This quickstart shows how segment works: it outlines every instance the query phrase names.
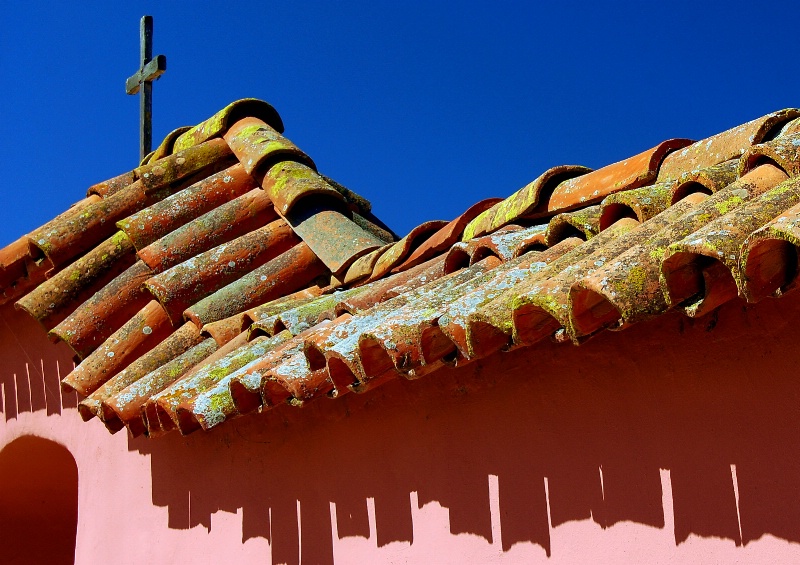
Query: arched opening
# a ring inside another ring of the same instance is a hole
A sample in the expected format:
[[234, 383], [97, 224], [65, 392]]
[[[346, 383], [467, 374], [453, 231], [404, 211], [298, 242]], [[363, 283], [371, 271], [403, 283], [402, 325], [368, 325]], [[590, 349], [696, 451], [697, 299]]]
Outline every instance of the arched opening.
[[23, 436], [7, 445], [0, 453], [0, 556], [0, 562], [11, 564], [70, 564], [74, 562], [78, 512], [78, 475], [76, 461], [66, 448], [52, 441], [32, 436]]

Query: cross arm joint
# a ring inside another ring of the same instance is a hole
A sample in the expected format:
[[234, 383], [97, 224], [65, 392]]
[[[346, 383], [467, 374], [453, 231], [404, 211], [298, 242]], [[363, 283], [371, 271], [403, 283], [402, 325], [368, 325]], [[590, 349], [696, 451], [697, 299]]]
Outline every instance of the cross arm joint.
[[126, 80], [126, 90], [127, 94], [137, 94], [142, 84], [146, 82], [151, 82], [158, 79], [166, 70], [166, 56], [162, 55], [158, 55], [143, 66], [137, 73]]

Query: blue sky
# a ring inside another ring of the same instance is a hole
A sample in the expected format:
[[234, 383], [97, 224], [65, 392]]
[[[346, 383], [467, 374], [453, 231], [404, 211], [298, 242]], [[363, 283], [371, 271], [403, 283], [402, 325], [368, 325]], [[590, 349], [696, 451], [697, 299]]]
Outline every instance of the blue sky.
[[258, 97], [273, 103], [284, 119], [287, 137], [312, 156], [321, 171], [371, 200], [376, 214], [402, 235], [426, 219], [452, 219], [479, 199], [510, 194], [551, 166], [570, 163], [597, 167], [628, 157], [671, 137], [701, 138], [780, 108], [798, 105], [797, 40], [787, 20], [794, 7], [788, 3], [635, 2], [605, 6], [595, 2], [231, 2], [52, 3], [5, 0], [0, 7], [4, 25], [0, 37], [0, 97], [2, 101], [0, 245], [6, 244], [50, 219], [82, 197], [89, 185], [134, 168], [138, 155], [138, 100], [124, 94], [124, 80], [138, 68], [138, 20], [145, 12], [155, 17], [155, 52], [168, 56], [168, 71], [154, 86], [154, 143], [175, 127], [196, 124], [237, 98]]

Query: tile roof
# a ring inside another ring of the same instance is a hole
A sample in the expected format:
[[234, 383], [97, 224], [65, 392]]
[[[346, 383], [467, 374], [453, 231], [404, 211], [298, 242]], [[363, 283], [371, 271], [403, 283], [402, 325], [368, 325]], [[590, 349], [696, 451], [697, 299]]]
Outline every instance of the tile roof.
[[267, 103], [249, 98], [234, 103], [195, 127], [175, 129], [136, 169], [90, 187], [87, 196], [47, 224], [0, 250], [0, 304], [13, 302], [39, 322], [52, 340], [66, 342], [75, 353], [77, 366], [61, 383], [85, 397], [78, 407], [84, 419], [99, 418], [112, 433], [125, 427], [134, 435], [210, 429], [233, 417], [286, 402], [297, 407], [316, 399], [366, 391], [392, 378], [421, 378], [446, 365], [461, 365], [547, 338], [579, 344], [602, 330], [621, 330], [674, 309], [698, 318], [739, 295], [751, 303], [781, 294], [795, 287], [800, 237], [800, 110], [781, 110], [697, 142], [676, 138], [596, 171], [573, 165], [553, 167], [510, 196], [480, 201], [454, 220], [425, 222], [401, 239], [372, 215], [368, 201], [318, 172], [312, 159], [284, 136], [280, 115]]

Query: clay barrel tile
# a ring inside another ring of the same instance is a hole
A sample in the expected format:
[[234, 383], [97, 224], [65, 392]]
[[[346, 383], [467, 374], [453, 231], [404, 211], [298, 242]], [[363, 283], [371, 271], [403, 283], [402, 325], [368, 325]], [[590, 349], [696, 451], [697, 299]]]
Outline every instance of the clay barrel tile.
[[174, 151], [179, 151], [198, 144], [210, 139], [223, 136], [233, 124], [246, 117], [253, 117], [267, 124], [279, 133], [283, 133], [284, 125], [278, 112], [267, 102], [253, 98], [247, 98], [238, 100], [230, 104], [206, 120], [182, 133], [174, 143]]
[[[144, 165], [161, 159], [170, 155], [176, 151], [175, 146], [176, 139], [193, 128], [190, 126], [182, 126], [169, 132], [156, 149], [147, 156], [145, 158], [141, 164]], [[177, 150], [188, 148], [189, 144], [188, 144]], [[193, 143], [190, 145], [195, 145], [198, 143]], [[198, 141], [198, 142], [207, 140], [206, 139]]]
[[738, 178], [738, 169], [739, 159], [732, 159], [722, 163], [683, 174], [673, 184], [672, 190], [671, 203], [677, 202], [689, 194], [695, 192], [703, 192], [707, 194], [712, 194], [727, 186]]
[[145, 403], [154, 395], [162, 391], [216, 351], [218, 347], [213, 339], [207, 338], [187, 351], [141, 378], [122, 390], [110, 396], [102, 402], [101, 409], [106, 419], [118, 419], [126, 426], [133, 437], [140, 435], [145, 432], [145, 423], [142, 414], [142, 409]]
[[584, 242], [578, 238], [568, 238], [541, 252], [529, 252], [512, 259], [484, 275], [476, 286], [447, 305], [438, 321], [438, 326], [443, 333], [458, 349], [463, 357], [470, 358], [475, 354], [467, 337], [468, 317], [480, 307], [488, 303], [505, 291], [537, 273], [557, 258]]
[[[177, 411], [180, 405], [192, 399], [205, 390], [210, 388], [235, 371], [258, 360], [275, 346], [275, 338], [260, 337], [239, 347], [221, 358], [214, 360], [210, 358], [198, 369], [151, 398], [152, 402], [157, 403], [162, 411], [167, 414], [176, 426], [180, 426]], [[182, 427], [182, 432], [191, 430]]]
[[631, 227], [558, 273], [517, 290], [517, 297], [512, 300], [513, 340], [515, 344], [529, 345], [548, 335], [552, 330], [564, 326], [570, 338], [574, 338], [575, 334], [569, 323], [569, 290], [576, 281], [588, 276], [607, 263], [616, 262], [618, 256], [634, 245], [639, 244], [647, 240], [689, 211], [694, 204], [689, 200], [678, 205], [668, 208], [643, 224], [638, 224], [634, 219], [624, 218], [618, 221], [616, 227], [628, 221]]
[[367, 283], [382, 278], [403, 262], [406, 257], [425, 242], [438, 231], [446, 226], [448, 222], [439, 220], [441, 221], [429, 221], [419, 225], [412, 229], [407, 235], [387, 249], [378, 259], [374, 266], [372, 275], [368, 278]]
[[743, 242], [750, 234], [793, 206], [800, 202], [800, 180], [794, 178], [786, 180], [668, 247], [662, 263], [660, 283], [669, 306], [680, 306], [686, 314], [693, 317], [704, 315], [723, 303], [735, 297], [745, 285], [739, 270], [739, 251]]
[[296, 207], [289, 213], [284, 216], [297, 235], [307, 244], [335, 276], [343, 276], [349, 266], [360, 257], [376, 249], [384, 246], [385, 242], [371, 233], [364, 230], [343, 213], [335, 208], [331, 209], [326, 202], [315, 200]]
[[481, 201], [468, 208], [465, 212], [441, 228], [416, 248], [400, 266], [395, 268], [399, 271], [404, 271], [448, 250], [454, 244], [460, 240], [467, 225], [480, 214], [484, 212], [502, 200], [498, 198], [490, 198]]
[[[250, 329], [253, 324], [266, 318], [271, 317], [284, 311], [314, 300], [321, 295], [322, 289], [316, 286], [313, 286], [264, 303], [247, 310], [241, 314], [242, 325], [240, 331], [245, 331]], [[270, 332], [262, 331], [267, 335], [272, 335]]]
[[33, 253], [30, 243], [27, 238], [23, 237], [0, 249], [0, 287], [6, 287], [27, 275], [25, 267], [26, 260], [32, 257]]
[[643, 222], [656, 215], [671, 205], [672, 190], [675, 184], [674, 182], [666, 182], [647, 186], [636, 189], [615, 193], [605, 198], [600, 205], [599, 230], [605, 229], [620, 219], [626, 217], [631, 217]]
[[595, 205], [573, 211], [559, 214], [550, 219], [548, 223], [544, 239], [545, 243], [548, 247], [552, 246], [561, 241], [570, 237], [577, 237], [584, 240], [590, 239], [600, 231], [600, 223], [601, 209], [599, 205]]
[[660, 314], [668, 309], [658, 282], [661, 259], [667, 246], [684, 235], [692, 232], [720, 214], [719, 209], [732, 208], [741, 204], [749, 196], [746, 190], [733, 187], [710, 198], [703, 193], [692, 193], [674, 206], [685, 212], [681, 217], [644, 242], [633, 245], [620, 255], [579, 279], [569, 288], [569, 324], [570, 336], [578, 340], [604, 329], [639, 322]]
[[363, 291], [349, 296], [338, 302], [335, 309], [337, 315], [347, 312], [353, 314], [362, 312], [385, 300], [413, 290], [425, 284], [432, 282], [445, 274], [443, 268], [444, 256], [438, 256], [407, 270], [359, 287]]
[[27, 237], [23, 236], [0, 250], [0, 288], [3, 292], [0, 296], [0, 305], [4, 304], [23, 295], [29, 290], [37, 286], [46, 280], [48, 270], [52, 268], [48, 259], [44, 261], [44, 268], [37, 268], [35, 256], [41, 258], [38, 249], [34, 248]]
[[347, 285], [366, 283], [367, 278], [371, 276], [378, 261], [382, 255], [394, 245], [394, 243], [388, 243], [358, 258], [350, 264], [345, 274], [342, 282]]
[[798, 248], [800, 248], [800, 205], [795, 205], [747, 237], [741, 247], [739, 263], [736, 270], [740, 275], [742, 283], [741, 289], [744, 297], [750, 302], [755, 302], [767, 297], [787, 292], [796, 286], [798, 258]]
[[115, 420], [119, 423], [112, 430], [118, 431], [124, 425], [114, 416], [113, 412], [102, 412], [102, 403], [113, 395], [121, 391], [136, 381], [192, 348], [203, 340], [199, 330], [193, 323], [188, 322], [148, 352], [137, 359], [105, 383], [79, 403], [78, 410], [85, 421], [96, 416], [108, 424]]
[[269, 372], [294, 355], [303, 351], [303, 342], [306, 332], [294, 337], [285, 329], [284, 331], [274, 336], [282, 341], [279, 344], [257, 361], [236, 372], [228, 382], [228, 389], [237, 412], [243, 414], [251, 412], [258, 408], [270, 408], [276, 404], [282, 402], [290, 397], [290, 393], [280, 386], [269, 385], [262, 397], [262, 384], [267, 381]]
[[262, 314], [252, 324], [252, 329], [260, 330], [269, 335], [276, 334], [284, 330], [289, 330], [292, 335], [296, 335], [324, 320], [329, 320], [335, 318], [335, 308], [341, 301], [358, 295], [364, 292], [365, 286], [360, 288], [338, 291], [308, 300], [303, 300], [300, 304], [266, 316]]
[[276, 257], [300, 242], [286, 222], [280, 219], [234, 240], [216, 247], [189, 259], [153, 277], [145, 283], [146, 288], [159, 300], [174, 323], [181, 321], [184, 310], [209, 295]]
[[166, 235], [139, 251], [137, 256], [156, 272], [162, 272], [201, 253], [242, 236], [277, 219], [278, 217], [268, 197], [261, 189], [256, 188], [208, 212]]
[[780, 131], [776, 137], [783, 137], [797, 133], [800, 133], [800, 118], [796, 118], [786, 123], [780, 128]]
[[157, 301], [153, 300], [111, 336], [97, 349], [85, 359], [69, 374], [62, 381], [62, 387], [66, 392], [75, 391], [86, 397], [96, 390], [104, 383], [142, 355], [153, 348], [172, 332], [172, 326], [166, 314]]
[[291, 161], [282, 161], [276, 163], [267, 170], [261, 181], [261, 186], [275, 203], [276, 209], [283, 215], [288, 214], [298, 202], [314, 195], [318, 201], [322, 196], [329, 203], [345, 203], [344, 197], [313, 168], [303, 163]]
[[132, 243], [124, 233], [118, 232], [85, 255], [56, 274], [17, 302], [16, 306], [31, 315], [49, 331], [62, 321], [81, 304], [134, 263], [136, 258]]
[[223, 287], [186, 310], [183, 315], [200, 326], [243, 312], [258, 305], [309, 286], [316, 279], [326, 273], [327, 269], [306, 244], [302, 242], [235, 281]]
[[508, 346], [511, 341], [513, 329], [513, 304], [518, 296], [548, 277], [556, 275], [573, 264], [580, 261], [605, 245], [639, 225], [634, 219], [623, 219], [598, 235], [568, 251], [534, 274], [520, 281], [514, 286], [506, 289], [494, 298], [477, 308], [468, 316], [466, 334], [470, 358], [483, 358]]
[[[224, 135], [224, 139], [230, 147], [236, 157], [244, 167], [247, 173], [256, 176], [265, 172], [274, 165], [283, 161], [296, 161], [304, 164], [315, 170], [316, 168], [312, 160], [293, 143], [263, 121], [253, 117], [245, 117], [233, 124]], [[276, 206], [286, 204], [284, 200], [273, 200]], [[340, 197], [338, 192], [331, 188]]]
[[[159, 399], [165, 395], [171, 395], [170, 391], [191, 388], [190, 382], [194, 375], [248, 344], [246, 334], [241, 334], [222, 347], [215, 346], [215, 350], [201, 361], [186, 371], [179, 378], [174, 379], [158, 393], [154, 394], [141, 405], [140, 410], [146, 433], [150, 436], [167, 432], [177, 428], [169, 409], [160, 403]], [[176, 403], [171, 403], [173, 408], [183, 401], [179, 398]], [[187, 394], [184, 399], [192, 398], [193, 394]], [[208, 343], [208, 339], [202, 343]]]
[[742, 156], [739, 163], [739, 176], [743, 175], [757, 166], [766, 162], [773, 163], [781, 168], [791, 177], [800, 176], [800, 133], [796, 133], [749, 148]]
[[220, 139], [214, 139], [136, 168], [134, 172], [147, 194], [160, 190], [181, 180], [192, 179], [196, 176], [204, 177], [235, 164], [235, 157], [226, 143]]
[[605, 265], [576, 283], [570, 290], [570, 327], [576, 336], [588, 336], [603, 328], [619, 324], [628, 325], [649, 319], [666, 311], [669, 307], [660, 287], [661, 263], [669, 246], [695, 232], [712, 221], [741, 206], [753, 197], [760, 194], [786, 179], [786, 175], [774, 166], [766, 165], [751, 172], [708, 197], [701, 193], [692, 193], [684, 199], [695, 203], [689, 211], [647, 241], [632, 247], [617, 258], [613, 263]]
[[564, 181], [554, 189], [546, 205], [546, 211], [550, 213], [565, 211], [578, 207], [601, 202], [606, 196], [616, 192], [640, 187], [654, 182], [661, 163], [667, 154], [690, 144], [692, 140], [682, 139], [670, 139], [642, 153], [578, 177]]
[[[324, 365], [315, 369], [311, 369], [302, 347], [280, 363], [275, 364], [271, 370], [265, 373], [261, 390], [263, 406], [274, 406], [281, 400], [285, 401], [294, 406], [299, 407], [313, 400], [330, 395], [334, 390], [333, 384]], [[287, 398], [282, 398], [285, 394]], [[276, 393], [276, 389], [280, 390]]]
[[[488, 235], [477, 237], [467, 242], [458, 242], [451, 247], [445, 256], [444, 269], [447, 274], [468, 266], [476, 250], [480, 248], [481, 255], [494, 254], [500, 257], [500, 251], [511, 251], [503, 245], [496, 248], [493, 244], [498, 236], [504, 236], [526, 229], [514, 224], [509, 224]], [[540, 245], [544, 247], [544, 236], [547, 225], [539, 225], [534, 227], [538, 230], [537, 238]]]
[[223, 346], [242, 333], [245, 313], [239, 313], [224, 319], [204, 325], [201, 329], [203, 336], [213, 338], [219, 346]]
[[87, 190], [87, 197], [96, 196], [104, 198], [108, 197], [132, 184], [137, 178], [134, 171], [130, 171], [93, 185]]
[[[401, 327], [404, 318], [412, 324], [416, 315], [422, 313], [442, 295], [487, 269], [487, 264], [477, 264], [472, 267], [438, 279], [407, 293], [388, 300], [350, 319], [346, 324], [340, 325], [331, 333], [331, 343], [322, 346], [334, 383], [343, 382], [335, 376], [336, 362], [343, 362], [353, 372], [355, 380], [345, 384], [348, 388], [362, 392], [371, 387], [371, 382], [384, 376], [387, 371], [418, 364], [418, 352], [411, 340], [383, 341], [383, 331], [389, 331], [394, 321]], [[333, 366], [329, 363], [332, 358], [336, 359]]]
[[[176, 164], [181, 159], [177, 157], [174, 166], [170, 168], [155, 166], [146, 174], [149, 178], [142, 178], [106, 198], [92, 202], [87, 205], [74, 207], [27, 236], [57, 268], [90, 249], [114, 233], [116, 222], [182, 189], [184, 184], [193, 182], [191, 178], [183, 179], [182, 175], [196, 172], [192, 167], [204, 168], [216, 165], [220, 161], [213, 161], [209, 164], [201, 161], [202, 166], [192, 160], [191, 167]], [[217, 158], [218, 154], [195, 156], [198, 157]]]
[[151, 298], [141, 285], [152, 276], [152, 272], [142, 261], [138, 261], [107, 284], [82, 304], [64, 320], [49, 332], [48, 336], [54, 341], [62, 340], [74, 351], [79, 358], [84, 358], [116, 331], [136, 313], [148, 303]]
[[456, 347], [436, 326], [446, 307], [463, 295], [472, 291], [488, 279], [487, 273], [500, 264], [500, 260], [492, 256], [484, 259], [453, 277], [445, 284], [437, 286], [435, 292], [426, 292], [402, 307], [387, 314], [382, 323], [361, 335], [358, 341], [358, 353], [366, 378], [372, 378], [383, 375], [389, 368], [388, 360], [400, 374], [408, 374], [423, 365], [434, 363], [454, 352]]
[[[421, 296], [433, 293], [442, 285], [450, 284], [454, 277], [463, 276], [464, 271], [450, 275], [438, 276], [411, 290], [380, 302], [347, 320], [334, 323], [328, 343], [314, 345], [319, 355], [325, 358], [334, 385], [342, 392], [352, 385], [357, 388], [364, 377], [356, 352], [360, 335], [381, 323], [384, 318], [392, 312]], [[337, 313], [341, 312], [338, 305]], [[430, 263], [436, 263], [436, 258]], [[413, 269], [418, 269], [426, 263]], [[394, 375], [398, 374], [392, 369]]]
[[190, 221], [242, 195], [255, 188], [255, 181], [246, 173], [241, 165], [238, 164], [212, 175], [177, 193], [140, 211], [117, 223], [118, 227], [128, 235], [136, 248], [140, 250]]
[[[26, 277], [16, 280], [12, 285], [3, 289], [1, 302], [4, 304], [17, 299], [31, 291], [52, 276], [55, 271], [51, 263], [48, 259], [40, 257], [36, 258], [31, 257], [25, 261], [25, 265]], [[38, 255], [38, 249], [35, 253]]]
[[546, 203], [553, 189], [563, 181], [589, 173], [592, 169], [586, 167], [571, 165], [552, 167], [543, 173], [533, 181], [510, 196], [499, 202], [480, 214], [465, 227], [462, 237], [462, 241], [467, 241], [479, 236], [493, 232], [504, 226], [533, 213], [542, 203]]
[[785, 109], [756, 119], [749, 122], [696, 142], [667, 156], [664, 160], [658, 172], [657, 182], [678, 179], [682, 174], [718, 164], [740, 156], [752, 145], [761, 143], [770, 133], [777, 130], [784, 124], [800, 115], [800, 111], [796, 109]]
[[489, 255], [493, 255], [504, 261], [517, 257], [530, 250], [534, 250], [547, 247], [545, 241], [548, 224], [522, 228], [516, 226], [508, 225], [491, 234], [474, 239], [467, 243], [463, 250], [463, 255], [459, 255], [459, 248], [454, 248], [448, 254], [445, 265], [445, 272], [452, 272], [462, 267], [465, 260], [471, 265]]
[[223, 368], [217, 367], [215, 371], [214, 380], [193, 397], [179, 404], [175, 411], [176, 423], [181, 433], [185, 435], [199, 428], [206, 430], [210, 429], [239, 414], [230, 391], [230, 383], [235, 376], [245, 371], [249, 366], [253, 365], [289, 338], [286, 334], [280, 334], [270, 338], [263, 338], [264, 342], [258, 346], [259, 355], [249, 362], [231, 371], [231, 366], [239, 365], [239, 357], [234, 358], [229, 365]]

